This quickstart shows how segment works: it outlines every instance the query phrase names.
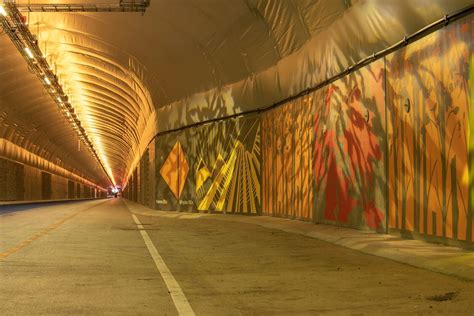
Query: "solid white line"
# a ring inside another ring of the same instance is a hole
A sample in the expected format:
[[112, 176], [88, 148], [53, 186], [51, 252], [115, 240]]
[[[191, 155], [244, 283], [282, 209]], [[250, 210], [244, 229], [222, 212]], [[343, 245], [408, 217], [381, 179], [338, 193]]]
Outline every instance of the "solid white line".
[[179, 315], [193, 316], [195, 314], [181, 288], [176, 280], [173, 276], [151, 240], [144, 227], [139, 220], [134, 214], [131, 214], [135, 223], [139, 229], [141, 234], [148, 249], [154, 261], [156, 266], [162, 277], [166, 285], [174, 303]]

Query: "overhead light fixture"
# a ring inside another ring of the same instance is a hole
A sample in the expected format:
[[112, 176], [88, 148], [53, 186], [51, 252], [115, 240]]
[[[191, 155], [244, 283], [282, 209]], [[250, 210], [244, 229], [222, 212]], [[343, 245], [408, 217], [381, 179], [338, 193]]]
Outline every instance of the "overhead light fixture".
[[33, 59], [34, 57], [34, 56], [30, 48], [29, 47], [25, 47], [24, 50], [30, 59]]
[[0, 5], [0, 14], [5, 17], [7, 17], [8, 14], [7, 13], [3, 5]]
[[13, 1], [9, 0], [3, 0], [9, 2], [5, 5], [0, 0], [0, 27], [6, 32], [17, 48], [27, 63], [31, 72], [35, 74], [41, 81], [46, 90], [56, 102], [58, 108], [72, 125], [74, 129], [80, 137], [80, 140], [89, 148], [107, 176], [112, 184], [114, 181], [111, 176], [108, 166], [103, 164], [103, 158], [99, 157], [89, 137], [84, 130], [72, 104], [68, 101], [68, 97], [60, 83], [56, 74], [54, 74], [52, 65], [48, 61], [46, 54], [46, 45], [44, 54], [38, 46], [38, 40], [25, 25], [25, 17], [19, 12], [17, 4]]
[[[17, 4], [18, 9], [23, 12], [140, 12], [145, 13], [150, 4], [150, 0], [121, 0], [116, 4], [90, 4], [86, 5], [78, 3], [50, 3], [52, 4], [44, 3], [31, 4], [28, 2]], [[78, 2], [76, 1], [68, 1], [71, 2]]]

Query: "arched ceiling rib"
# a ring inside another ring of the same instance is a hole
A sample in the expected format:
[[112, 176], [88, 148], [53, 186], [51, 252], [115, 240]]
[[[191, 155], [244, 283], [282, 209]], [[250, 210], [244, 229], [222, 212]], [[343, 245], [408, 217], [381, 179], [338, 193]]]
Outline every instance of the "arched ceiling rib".
[[113, 174], [115, 183], [122, 183], [129, 170], [128, 166], [132, 165], [135, 158], [140, 155], [139, 144], [143, 133], [154, 111], [149, 93], [135, 73], [128, 68], [128, 61], [131, 57], [113, 45], [98, 38], [93, 34], [76, 29], [64, 23], [58, 28], [53, 28], [49, 25], [40, 21], [36, 22], [31, 18], [31, 25], [37, 24], [39, 45], [47, 48], [45, 52], [49, 60], [56, 65], [57, 74], [76, 108], [76, 112], [98, 152], [99, 157], [106, 167]]
[[[30, 30], [38, 34], [39, 44], [56, 70], [75, 106], [79, 117], [103, 160], [114, 175], [117, 184], [125, 181], [148, 143], [157, 132], [217, 117], [266, 106], [306, 89], [339, 72], [355, 62], [398, 41], [402, 38], [449, 13], [471, 4], [470, 0], [397, 0], [202, 0], [153, 0], [145, 15], [126, 13], [30, 13]], [[42, 1], [45, 2], [66, 3], [74, 0]], [[116, 3], [116, 0], [102, 0], [101, 3]], [[16, 75], [21, 69], [8, 69]], [[75, 2], [91, 2], [91, 0], [76, 0]]]
[[[8, 37], [3, 32], [0, 36], [0, 84], [0, 137], [34, 154], [89, 180], [103, 187], [108, 186], [108, 180], [98, 164], [88, 150], [78, 148], [79, 139], [69, 123], [65, 119], [36, 76], [28, 71], [28, 67]], [[0, 155], [6, 155], [2, 151]]]

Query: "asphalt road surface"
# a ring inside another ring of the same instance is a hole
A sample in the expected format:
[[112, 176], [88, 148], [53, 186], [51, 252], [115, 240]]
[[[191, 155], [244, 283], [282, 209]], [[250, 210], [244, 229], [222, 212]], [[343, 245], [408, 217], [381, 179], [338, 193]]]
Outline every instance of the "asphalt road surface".
[[56, 314], [163, 315], [317, 315], [372, 315], [427, 314], [474, 315], [474, 283], [383, 259], [314, 239], [245, 223], [219, 221], [204, 217], [174, 218], [157, 214], [153, 216], [133, 215], [121, 199], [111, 199], [49, 205], [44, 207], [0, 213], [0, 315]]

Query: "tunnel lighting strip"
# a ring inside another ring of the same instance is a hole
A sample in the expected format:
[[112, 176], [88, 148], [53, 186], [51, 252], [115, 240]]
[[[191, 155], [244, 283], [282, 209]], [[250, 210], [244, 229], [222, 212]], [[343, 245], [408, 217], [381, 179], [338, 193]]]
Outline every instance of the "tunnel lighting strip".
[[21, 4], [17, 4], [17, 7], [20, 12], [138, 12], [145, 13], [150, 4], [150, 0], [122, 0], [117, 4], [108, 5], [92, 4], [26, 4], [28, 3]]
[[43, 84], [45, 88], [57, 105], [59, 109], [76, 132], [80, 139], [86, 146], [86, 147], [96, 159], [102, 168], [110, 182], [115, 186], [115, 182], [107, 171], [96, 151], [86, 131], [82, 126], [73, 106], [70, 102], [57, 78], [40, 49], [36, 37], [29, 31], [19, 10], [13, 2], [6, 2], [0, 5], [0, 22], [5, 32], [10, 38], [27, 63], [29, 68], [40, 80]]

